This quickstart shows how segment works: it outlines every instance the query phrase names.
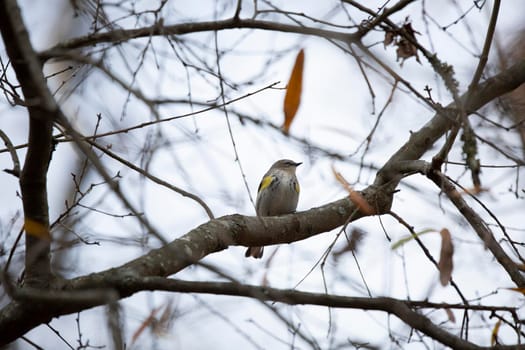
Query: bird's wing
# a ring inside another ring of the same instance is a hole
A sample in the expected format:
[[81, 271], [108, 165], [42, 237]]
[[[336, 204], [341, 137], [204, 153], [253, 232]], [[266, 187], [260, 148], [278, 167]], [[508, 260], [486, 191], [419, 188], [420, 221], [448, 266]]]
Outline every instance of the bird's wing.
[[264, 176], [260, 183], [258, 189], [258, 193], [259, 193], [264, 189], [268, 187], [272, 184], [275, 179], [275, 177], [270, 175]]

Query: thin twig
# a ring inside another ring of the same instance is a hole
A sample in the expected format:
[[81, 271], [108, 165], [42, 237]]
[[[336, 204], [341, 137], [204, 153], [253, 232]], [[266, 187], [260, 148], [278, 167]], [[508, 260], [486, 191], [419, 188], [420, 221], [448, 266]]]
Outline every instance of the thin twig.
[[471, 82], [469, 85], [469, 91], [476, 88], [482, 75], [484, 69], [488, 60], [488, 57], [492, 41], [494, 36], [497, 19], [498, 17], [501, 0], [495, 0], [489, 24], [485, 38], [484, 44], [476, 70], [474, 74]]
[[214, 218], [213, 212], [205, 202], [198, 196], [194, 194], [184, 190], [161, 179], [153, 175], [147, 171], [137, 166], [123, 158], [112, 152], [106, 147], [102, 147], [97, 143], [93, 141], [86, 141], [91, 145], [122, 164], [144, 176], [152, 181], [173, 191], [183, 196], [191, 199], [195, 201], [204, 208], [209, 218], [212, 219]]
[[6, 147], [6, 148], [9, 152], [10, 153], [13, 164], [13, 169], [4, 169], [4, 171], [15, 176], [15, 177], [19, 177], [20, 175], [20, 163], [16, 150], [8, 136], [0, 129], [0, 138], [2, 138]]

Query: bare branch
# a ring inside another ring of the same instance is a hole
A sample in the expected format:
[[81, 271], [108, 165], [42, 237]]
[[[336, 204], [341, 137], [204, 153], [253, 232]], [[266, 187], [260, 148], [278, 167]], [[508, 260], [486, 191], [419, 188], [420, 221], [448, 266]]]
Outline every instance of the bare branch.
[[92, 46], [103, 43], [119, 43], [133, 39], [154, 36], [177, 35], [182, 35], [190, 33], [208, 32], [230, 29], [236, 29], [240, 28], [268, 30], [322, 37], [349, 43], [357, 40], [357, 35], [348, 33], [321, 29], [266, 21], [253, 19], [241, 19], [233, 17], [229, 19], [214, 21], [185, 23], [169, 26], [165, 26], [160, 22], [148, 27], [127, 30], [121, 29], [105, 32], [95, 34], [70, 40], [40, 53], [40, 59], [44, 62], [51, 58], [59, 58], [68, 53], [72, 50]]
[[3, 140], [7, 150], [9, 151], [13, 164], [13, 169], [4, 169], [4, 171], [18, 177], [20, 176], [20, 163], [16, 150], [8, 136], [0, 129], [0, 137]]
[[426, 174], [447, 196], [462, 214], [472, 227], [503, 268], [505, 269], [513, 281], [519, 287], [525, 286], [525, 279], [516, 265], [503, 249], [494, 237], [494, 235], [490, 229], [481, 218], [465, 201], [459, 192], [455, 188], [451, 181], [439, 171], [433, 170]]

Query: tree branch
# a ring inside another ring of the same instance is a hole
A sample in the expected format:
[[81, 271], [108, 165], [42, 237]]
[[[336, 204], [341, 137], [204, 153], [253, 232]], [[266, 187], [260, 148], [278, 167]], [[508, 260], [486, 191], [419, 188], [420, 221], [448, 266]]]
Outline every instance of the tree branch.
[[[157, 277], [142, 277], [116, 274], [103, 281], [94, 282], [88, 290], [84, 289], [83, 283], [77, 285], [73, 282], [67, 286], [73, 290], [57, 293], [59, 294], [40, 295], [36, 293], [26, 293], [25, 297], [32, 295], [33, 301], [44, 302], [54, 305], [59, 305], [64, 310], [70, 305], [77, 305], [83, 301], [80, 297], [84, 297], [84, 307], [97, 298], [105, 300], [111, 295], [109, 286], [122, 293], [129, 295], [142, 291], [166, 291], [182, 293], [198, 293], [247, 297], [265, 301], [279, 302], [291, 305], [311, 305], [328, 306], [333, 308], [356, 309], [387, 312], [396, 316], [405, 323], [429, 336], [454, 349], [489, 349], [477, 345], [460, 338], [432, 322], [429, 318], [420, 314], [417, 310], [424, 308], [439, 309], [448, 309], [452, 308], [483, 311], [498, 311], [515, 313], [516, 309], [508, 307], [449, 304], [436, 304], [425, 301], [409, 301], [386, 297], [368, 298], [305, 292], [289, 289], [281, 289], [228, 282], [199, 282], [187, 281]], [[514, 349], [517, 347], [501, 346], [490, 349]]]
[[[106, 284], [111, 287], [112, 276], [118, 275], [127, 276], [167, 276], [177, 272], [208, 254], [225, 249], [230, 245], [243, 245], [247, 246], [288, 243], [307, 238], [320, 233], [328, 231], [345, 224], [357, 207], [347, 198], [342, 199], [308, 211], [284, 216], [262, 218], [233, 215], [209, 221], [164, 247], [156, 249], [141, 257], [119, 267], [82, 277], [66, 282], [61, 288], [68, 285], [86, 289], [93, 283], [100, 285]], [[80, 311], [86, 309], [79, 307], [67, 310], [43, 308], [37, 317], [28, 318], [20, 315], [26, 313], [34, 314], [34, 308], [20, 302], [14, 301], [0, 312], [0, 329], [11, 330], [0, 334], [0, 345], [13, 340], [18, 336], [51, 318], [68, 313]], [[383, 172], [390, 171], [394, 164], [402, 160], [410, 160], [420, 156], [446, 131], [451, 122], [441, 114], [438, 114], [421, 129], [413, 133], [407, 143], [393, 155], [383, 168]], [[489, 102], [494, 98], [515, 88], [525, 81], [525, 59], [508, 69], [482, 83], [468, 106], [467, 110], [471, 112]], [[390, 206], [396, 181], [386, 182], [385, 173], [379, 174], [374, 184], [361, 192], [366, 201], [375, 208], [378, 214], [385, 213]], [[358, 212], [351, 220], [359, 219], [363, 214]], [[123, 291], [119, 291], [121, 297], [129, 296]]]
[[[407, 160], [417, 160], [426, 152], [430, 149], [433, 144], [455, 125], [455, 119], [449, 116], [448, 111], [453, 111], [459, 107], [455, 103], [451, 103], [435, 114], [430, 121], [417, 131], [411, 133], [409, 140], [398, 150], [391, 157], [384, 165], [378, 173], [374, 183], [380, 185], [391, 180], [393, 173], [389, 169], [395, 168], [395, 164]], [[461, 103], [465, 103], [464, 108], [468, 116], [494, 99], [507, 93], [513, 90], [525, 82], [525, 59], [522, 59], [504, 71], [482, 82], [475, 91], [461, 95], [460, 99]]]
[[438, 170], [432, 169], [426, 175], [442, 190], [461, 213], [484, 243], [494, 256], [498, 262], [505, 270], [509, 275], [514, 283], [519, 287], [525, 287], [525, 279], [517, 266], [503, 249], [494, 237], [493, 233], [480, 216], [469, 206], [448, 178]]
[[[93, 286], [109, 288], [117, 288], [120, 298], [130, 296], [134, 291], [114, 285], [115, 276], [122, 278], [130, 277], [163, 276], [173, 275], [188, 266], [198, 261], [207, 255], [227, 248], [231, 245], [254, 246], [288, 243], [308, 238], [314, 235], [327, 232], [346, 223], [366, 215], [359, 212], [357, 206], [346, 197], [338, 201], [304, 212], [277, 217], [252, 217], [237, 215], [231, 215], [212, 220], [192, 230], [183, 236], [160, 248], [152, 251], [119, 267], [57, 283], [53, 288], [60, 290], [68, 290], [89, 289]], [[14, 301], [0, 312], [0, 335], [0, 345], [13, 340], [34, 327], [54, 317], [75, 312], [106, 303], [104, 297], [84, 302], [64, 303], [54, 305], [43, 303], [29, 303], [39, 310], [38, 317], [20, 317], [19, 313], [35, 312], [21, 301]], [[378, 214], [388, 211], [390, 207], [392, 194], [384, 196], [384, 188], [371, 187], [361, 193], [364, 199], [374, 207]]]
[[29, 127], [28, 148], [20, 179], [25, 224], [30, 222], [35, 232], [29, 232], [26, 225], [25, 284], [34, 285], [46, 286], [51, 278], [50, 259], [50, 241], [44, 237], [49, 235], [49, 222], [47, 192], [47, 172], [53, 148], [52, 133], [53, 122], [58, 108], [51, 94], [46, 85], [40, 62], [31, 45], [20, 11], [15, 0], [0, 1], [0, 30], [4, 43], [9, 43], [5, 47], [24, 95], [25, 101], [29, 114]]
[[40, 53], [40, 59], [44, 62], [51, 58], [57, 58], [71, 50], [92, 46], [103, 43], [109, 43], [116, 44], [133, 39], [146, 37], [147, 38], [154, 36], [181, 35], [192, 33], [217, 31], [221, 30], [245, 28], [246, 29], [256, 29], [276, 31], [314, 36], [347, 42], [347, 43], [354, 42], [357, 38], [356, 34], [351, 33], [327, 30], [316, 28], [300, 26], [253, 19], [241, 19], [233, 17], [228, 19], [215, 21], [197, 22], [184, 23], [166, 26], [159, 22], [151, 26], [135, 29], [122, 29], [106, 32], [94, 34], [78, 38], [72, 39]]
[[[209, 254], [225, 249], [232, 245], [250, 246], [289, 243], [331, 230], [366, 215], [347, 197], [308, 211], [279, 217], [258, 218], [235, 215], [227, 216], [207, 222], [161, 248], [152, 251], [119, 267], [65, 281], [58, 281], [47, 291], [61, 290], [72, 292], [97, 287], [115, 290], [119, 299], [137, 292], [132, 287], [137, 278], [155, 278], [174, 274]], [[51, 129], [55, 118], [64, 123], [68, 122], [58, 108], [46, 85], [39, 60], [32, 48], [15, 0], [5, 0], [0, 3], [0, 28], [7, 50], [24, 93], [30, 116], [30, 141], [21, 181], [25, 215], [49, 226], [47, 210], [46, 175], [52, 148]], [[197, 32], [241, 28], [272, 30], [326, 37], [347, 42], [358, 40], [354, 34], [255, 20], [234, 18], [229, 20], [163, 26], [159, 24], [134, 30], [118, 30], [71, 40], [42, 53], [39, 58], [44, 61], [52, 57], [58, 57], [72, 50], [101, 43], [119, 43], [130, 39], [155, 35], [178, 35]], [[407, 142], [386, 163], [378, 174], [375, 183], [359, 193], [375, 210], [376, 214], [386, 213], [390, 208], [394, 191], [401, 177], [393, 170], [400, 161], [419, 159], [448, 130], [454, 125], [454, 119], [448, 118], [446, 110], [459, 108], [458, 103], [451, 103], [431, 119], [424, 127], [412, 134]], [[108, 302], [107, 298], [96, 297], [61, 303], [34, 302], [29, 299], [16, 299], [0, 311], [0, 345], [13, 340], [34, 327], [58, 316], [79, 311]], [[412, 309], [411, 305], [387, 298], [375, 299], [363, 298], [353, 303], [354, 307], [385, 311], [394, 314], [411, 326], [454, 348], [475, 349], [476, 345], [451, 335]], [[484, 82], [466, 98], [466, 94], [460, 97], [466, 113], [471, 113], [497, 97], [514, 89], [525, 81], [525, 59]], [[273, 290], [274, 294], [262, 298], [291, 303], [304, 303], [319, 304], [323, 298], [337, 298], [323, 301], [339, 307], [350, 307], [347, 300], [339, 300], [337, 296], [328, 296], [324, 294], [294, 294]], [[70, 126], [64, 124], [79, 146], [86, 146]], [[245, 291], [258, 298], [271, 288]], [[511, 269], [509, 274], [518, 285], [523, 286], [522, 278]], [[47, 269], [34, 275], [47, 274], [49, 267], [48, 253], [41, 255]], [[470, 214], [458, 207], [467, 218]], [[96, 162], [99, 171], [103, 171], [101, 164]], [[159, 281], [151, 280], [152, 286]], [[500, 263], [507, 264], [504, 258]]]

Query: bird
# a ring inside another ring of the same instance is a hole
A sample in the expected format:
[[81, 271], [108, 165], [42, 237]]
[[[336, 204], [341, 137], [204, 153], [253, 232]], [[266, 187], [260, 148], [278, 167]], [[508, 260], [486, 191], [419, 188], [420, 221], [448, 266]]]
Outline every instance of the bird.
[[[296, 168], [303, 163], [294, 161], [287, 159], [282, 159], [275, 162], [265, 174], [259, 184], [255, 207], [257, 216], [275, 216], [294, 213], [297, 207], [299, 196], [300, 188], [298, 180], [296, 176]], [[253, 257], [259, 260], [263, 255], [264, 247], [260, 246], [250, 247], [246, 250], [245, 257]]]

